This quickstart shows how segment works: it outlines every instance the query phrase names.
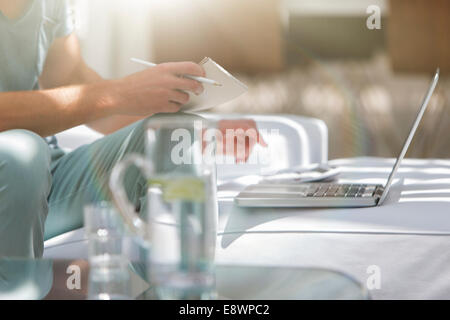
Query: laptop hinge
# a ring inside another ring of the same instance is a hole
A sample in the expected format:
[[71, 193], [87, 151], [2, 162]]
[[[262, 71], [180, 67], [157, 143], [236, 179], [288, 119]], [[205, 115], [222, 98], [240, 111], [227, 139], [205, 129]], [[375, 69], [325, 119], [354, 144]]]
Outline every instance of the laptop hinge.
[[375, 188], [374, 196], [376, 199], [376, 204], [378, 204], [381, 197], [384, 191], [384, 186], [377, 186], [376, 190]]

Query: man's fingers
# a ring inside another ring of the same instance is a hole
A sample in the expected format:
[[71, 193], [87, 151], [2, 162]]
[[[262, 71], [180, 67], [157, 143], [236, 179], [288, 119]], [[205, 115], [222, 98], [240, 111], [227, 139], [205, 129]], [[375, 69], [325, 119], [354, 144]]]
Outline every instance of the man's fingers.
[[171, 90], [170, 96], [169, 99], [170, 101], [178, 103], [181, 105], [183, 105], [189, 102], [189, 94], [186, 94], [188, 93], [177, 90]]
[[174, 113], [179, 111], [181, 107], [181, 104], [177, 102], [171, 101], [169, 101], [166, 110], [165, 108], [165, 112], [172, 112]]
[[241, 129], [245, 131], [245, 132], [249, 132], [253, 131], [253, 133], [256, 133], [257, 139], [256, 143], [258, 143], [263, 147], [267, 147], [268, 145], [259, 131], [257, 127], [257, 125], [255, 121], [251, 119], [240, 119], [236, 120], [221, 120], [219, 125], [221, 130], [224, 132], [228, 129], [236, 129], [234, 130]]
[[240, 135], [236, 137], [235, 138], [235, 157], [237, 162], [246, 162], [248, 159], [250, 155], [250, 150], [253, 149], [253, 145], [254, 145], [256, 141], [250, 137], [245, 135]]
[[264, 139], [261, 133], [258, 130], [258, 143], [263, 147], [268, 147], [268, 144]]
[[199, 82], [191, 79], [176, 77], [175, 81], [174, 79], [175, 89], [176, 89], [193, 92], [194, 93], [198, 95], [202, 93], [204, 89], [203, 85]]
[[192, 62], [172, 62], [174, 63], [170, 63], [160, 64], [166, 69], [173, 74], [181, 76], [184, 75], [190, 75], [203, 77], [205, 76], [205, 72], [203, 68], [204, 67], [202, 67], [196, 63]]

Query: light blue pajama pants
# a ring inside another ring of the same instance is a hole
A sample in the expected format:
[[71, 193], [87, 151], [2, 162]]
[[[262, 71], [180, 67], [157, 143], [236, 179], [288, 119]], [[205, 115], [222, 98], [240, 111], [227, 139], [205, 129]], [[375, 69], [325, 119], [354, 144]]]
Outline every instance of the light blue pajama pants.
[[[108, 186], [109, 175], [115, 164], [127, 154], [133, 152], [142, 154], [144, 150], [144, 138], [145, 122], [144, 119], [90, 144], [66, 154], [60, 149], [51, 149], [41, 137], [32, 132], [24, 130], [15, 130], [0, 132], [0, 256], [37, 258], [42, 257], [44, 240], [83, 226], [83, 208], [86, 204], [103, 200], [110, 201], [110, 192]], [[136, 169], [130, 168], [124, 183], [130, 199], [138, 206], [145, 194], [145, 180]]]

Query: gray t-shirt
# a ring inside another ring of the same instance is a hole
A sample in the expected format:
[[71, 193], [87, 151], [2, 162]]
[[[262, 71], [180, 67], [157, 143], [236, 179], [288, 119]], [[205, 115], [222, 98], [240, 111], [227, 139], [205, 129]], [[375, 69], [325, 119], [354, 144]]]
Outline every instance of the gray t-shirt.
[[66, 36], [73, 32], [74, 28], [73, 15], [67, 0], [31, 0], [25, 12], [17, 19], [12, 20], [6, 17], [0, 12], [0, 92], [34, 90], [39, 89], [38, 79], [42, 72], [47, 54], [50, 47], [55, 38]]

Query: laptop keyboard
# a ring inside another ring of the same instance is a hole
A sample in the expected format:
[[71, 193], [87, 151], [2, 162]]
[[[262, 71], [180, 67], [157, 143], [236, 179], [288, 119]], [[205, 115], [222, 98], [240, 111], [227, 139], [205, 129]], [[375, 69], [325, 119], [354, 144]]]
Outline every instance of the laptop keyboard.
[[289, 196], [295, 195], [296, 197], [319, 198], [362, 198], [373, 197], [377, 191], [382, 191], [378, 189], [379, 185], [355, 184], [318, 183], [285, 184], [267, 184], [263, 183], [261, 184], [256, 184], [248, 186], [241, 194], [246, 194], [253, 195], [258, 194], [267, 196], [272, 195], [276, 196], [291, 195]]
[[358, 184], [310, 184], [306, 192], [306, 197], [368, 197], [372, 197], [376, 190], [376, 186], [372, 185]]

